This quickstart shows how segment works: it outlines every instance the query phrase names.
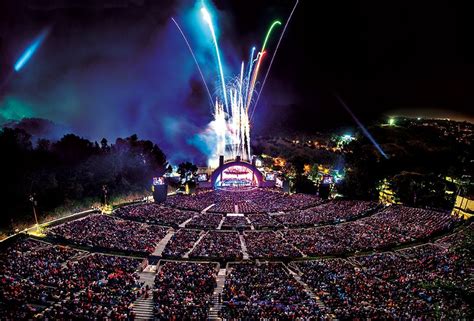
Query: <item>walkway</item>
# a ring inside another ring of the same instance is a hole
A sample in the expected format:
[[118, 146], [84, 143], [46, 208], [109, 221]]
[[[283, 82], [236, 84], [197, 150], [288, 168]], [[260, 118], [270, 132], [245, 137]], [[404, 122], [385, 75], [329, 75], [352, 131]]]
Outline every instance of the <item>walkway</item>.
[[208, 320], [223, 320], [220, 316], [220, 314], [222, 306], [222, 294], [224, 289], [226, 273], [226, 269], [224, 268], [219, 270], [216, 280], [216, 286], [213, 293], [212, 300], [212, 305], [209, 312]]
[[183, 258], [189, 258], [189, 255], [195, 248], [204, 237], [207, 233], [208, 232], [202, 232], [200, 236], [197, 241], [193, 244], [192, 248], [186, 253], [183, 256]]
[[217, 228], [215, 229], [220, 230], [221, 230], [223, 224], [226, 216], [224, 215], [221, 220]]
[[201, 211], [201, 213], [205, 213], [211, 208], [215, 206], [215, 204], [212, 204], [210, 205]]
[[139, 273], [140, 278], [140, 282], [144, 282], [144, 287], [148, 286], [149, 290], [148, 291], [148, 296], [144, 295], [136, 300], [133, 305], [132, 309], [135, 315], [135, 320], [153, 320], [153, 309], [154, 307], [152, 290], [154, 286], [154, 282], [155, 272], [144, 272], [147, 271], [156, 271], [156, 266], [147, 266], [143, 272]]
[[288, 269], [289, 272], [296, 281], [302, 285], [307, 293], [316, 303], [318, 307], [321, 311], [325, 311], [326, 310], [326, 306], [325, 305], [320, 299], [304, 281], [302, 281], [301, 276], [290, 269]]
[[170, 230], [166, 236], [158, 243], [153, 253], [151, 254], [154, 256], [161, 256], [167, 244], [171, 238], [175, 233], [173, 230]]
[[239, 234], [239, 237], [241, 245], [241, 250], [243, 254], [243, 258], [244, 260], [248, 260], [249, 259], [249, 255], [248, 254], [247, 249], [244, 238], [242, 234]]

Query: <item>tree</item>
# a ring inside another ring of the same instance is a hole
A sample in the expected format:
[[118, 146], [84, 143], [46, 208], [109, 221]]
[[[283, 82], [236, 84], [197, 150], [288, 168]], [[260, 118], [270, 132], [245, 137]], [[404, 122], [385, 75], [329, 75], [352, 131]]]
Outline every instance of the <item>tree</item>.
[[194, 180], [195, 176], [197, 175], [198, 167], [190, 162], [183, 162], [178, 165], [177, 173], [180, 174], [181, 180], [185, 183], [189, 181]]

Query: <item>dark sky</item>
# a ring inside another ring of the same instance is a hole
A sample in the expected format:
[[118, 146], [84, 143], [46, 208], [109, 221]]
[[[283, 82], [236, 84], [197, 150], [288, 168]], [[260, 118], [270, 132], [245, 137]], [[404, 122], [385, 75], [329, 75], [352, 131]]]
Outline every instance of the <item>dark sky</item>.
[[[191, 12], [197, 1], [110, 0], [106, 1], [26, 0], [3, 0], [0, 4], [0, 78], [4, 84], [0, 89], [0, 121], [30, 117], [46, 118], [92, 139], [137, 133], [141, 136], [155, 140], [170, 149], [176, 144], [190, 145], [189, 150], [183, 149], [182, 156], [200, 149], [186, 136], [192, 136], [210, 121], [210, 109], [206, 100], [206, 94], [193, 62], [180, 36], [170, 22], [171, 15], [180, 21], [196, 51], [206, 76], [213, 74], [212, 51], [206, 38], [200, 37]], [[282, 42], [256, 113], [253, 129], [257, 133], [277, 132], [281, 129], [311, 131], [354, 124], [334, 97], [334, 93], [339, 94], [365, 123], [384, 118], [388, 115], [409, 114], [424, 116], [450, 116], [473, 120], [474, 56], [471, 32], [474, 28], [468, 8], [445, 2], [441, 3], [410, 1], [319, 1], [301, 0]], [[237, 74], [242, 59], [247, 60], [251, 46], [260, 44], [268, 26], [277, 17], [284, 22], [295, 1], [279, 0], [274, 1], [220, 0], [213, 2], [220, 35], [219, 40], [226, 64], [226, 72]], [[12, 65], [25, 47], [45, 27], [51, 27], [50, 36], [22, 72], [11, 76]], [[270, 49], [275, 47], [278, 37], [278, 32], [269, 43]]]

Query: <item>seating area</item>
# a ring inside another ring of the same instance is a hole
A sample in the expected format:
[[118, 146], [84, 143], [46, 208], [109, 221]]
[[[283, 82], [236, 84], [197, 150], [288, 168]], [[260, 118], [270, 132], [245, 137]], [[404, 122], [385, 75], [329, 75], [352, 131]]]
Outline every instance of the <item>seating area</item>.
[[384, 249], [424, 239], [442, 232], [450, 230], [456, 222], [448, 213], [400, 206], [391, 206], [376, 214], [359, 220], [342, 224], [305, 229], [289, 229], [281, 231], [287, 240], [293, 244], [304, 253], [310, 256], [327, 255], [339, 255], [364, 251]]
[[307, 209], [294, 211], [280, 215], [275, 215], [274, 218], [283, 225], [290, 227], [306, 227], [332, 223], [339, 223], [358, 218], [364, 215], [369, 211], [376, 208], [377, 204], [373, 202], [361, 201], [342, 200], [338, 201], [332, 201]]
[[163, 252], [163, 256], [169, 258], [179, 258], [186, 254], [192, 247], [199, 238], [203, 232], [198, 230], [182, 229], [173, 235], [173, 236], [167, 244]]
[[338, 259], [330, 259], [291, 263], [303, 273], [303, 281], [310, 285], [314, 292], [319, 294], [322, 300], [336, 317], [342, 319], [346, 318], [407, 319], [431, 318], [436, 319], [455, 319], [464, 318], [473, 312], [469, 304], [473, 286], [471, 275], [474, 267], [472, 259], [466, 256], [460, 256], [456, 253], [432, 244], [428, 244], [395, 252], [385, 253], [379, 253], [357, 257], [348, 260]]
[[283, 238], [280, 233], [269, 231], [263, 231], [261, 232], [245, 232], [244, 237], [249, 255], [253, 258], [295, 258], [303, 256], [295, 247], [288, 243]]
[[222, 316], [226, 319], [239, 320], [276, 320], [317, 319], [321, 316], [321, 312], [315, 300], [311, 299], [309, 295], [304, 289], [284, 268], [280, 263], [268, 263], [266, 264], [239, 264], [231, 265], [225, 283], [224, 291], [222, 296], [223, 300]]
[[19, 240], [11, 246], [1, 255], [0, 312], [2, 319], [71, 319], [94, 320], [103, 319], [126, 320], [132, 317], [129, 306], [135, 300], [141, 289], [141, 285], [135, 272], [141, 260], [98, 254], [91, 254], [66, 247], [28, 240]]
[[166, 262], [162, 262], [155, 279], [155, 286], [153, 291], [154, 307], [154, 315], [156, 320], [206, 320], [210, 306], [211, 296], [216, 284], [217, 265], [213, 263]]
[[280, 228], [282, 225], [276, 220], [273, 217], [268, 214], [250, 214], [246, 217], [248, 217], [255, 229], [269, 229]]
[[149, 224], [156, 224], [168, 226], [177, 227], [182, 223], [191, 218], [196, 214], [190, 211], [182, 211], [177, 209], [166, 207], [152, 203], [148, 203], [146, 204], [132, 205], [119, 208], [114, 212], [115, 216], [126, 219], [133, 220]]
[[104, 249], [136, 253], [148, 254], [153, 252], [157, 244], [167, 233], [167, 228], [155, 225], [150, 225], [127, 220], [118, 219], [107, 215], [92, 215], [85, 218], [73, 221], [57, 226], [51, 228], [47, 230], [47, 235], [53, 239], [66, 242], [98, 249]]
[[218, 259], [235, 260], [242, 259], [243, 255], [241, 249], [241, 245], [238, 233], [236, 232], [231, 232], [209, 231], [204, 237], [196, 246], [190, 254], [190, 257], [195, 258], [204, 258], [208, 259], [211, 258]]
[[223, 217], [222, 215], [218, 214], [209, 213], [205, 213], [192, 219], [186, 226], [187, 228], [198, 229], [202, 229], [206, 230], [211, 229], [216, 229], [219, 225]]
[[[226, 320], [254, 320], [371, 319], [470, 319], [474, 315], [472, 304], [474, 263], [471, 252], [465, 245], [472, 243], [473, 224], [462, 226], [462, 222], [445, 212], [396, 205], [376, 208], [374, 203], [359, 201], [331, 201], [315, 204], [305, 208], [299, 198], [283, 200], [277, 212], [275, 203], [263, 207], [263, 196], [246, 208], [252, 213], [226, 214], [209, 211], [205, 213], [146, 203], [119, 208], [111, 215], [95, 214], [45, 229], [45, 242], [20, 237], [0, 253], [0, 315], [8, 319], [134, 320], [134, 302], [140, 302], [157, 320], [206, 319], [217, 315]], [[244, 194], [256, 192], [248, 190], [233, 198], [227, 196], [231, 191], [199, 192], [198, 197], [211, 200], [224, 199], [219, 210], [236, 205], [240, 213]], [[147, 288], [137, 273], [146, 268], [146, 277]], [[280, 195], [272, 190], [263, 190], [259, 195]], [[147, 296], [151, 286], [154, 298]]]
[[237, 230], [250, 229], [250, 225], [247, 220], [244, 216], [233, 216], [227, 215], [224, 220], [221, 228], [224, 229], [229, 230], [233, 229]]
[[209, 190], [199, 190], [195, 195], [186, 195], [180, 194], [169, 197], [165, 203], [168, 206], [183, 209], [197, 211], [201, 211], [213, 204], [215, 205], [209, 209], [209, 212], [218, 213], [235, 213], [236, 205], [239, 213], [262, 213], [283, 211], [283, 212], [313, 207], [324, 202], [317, 197], [304, 194], [287, 194], [275, 189], [254, 189], [236, 192], [224, 190], [211, 191]]

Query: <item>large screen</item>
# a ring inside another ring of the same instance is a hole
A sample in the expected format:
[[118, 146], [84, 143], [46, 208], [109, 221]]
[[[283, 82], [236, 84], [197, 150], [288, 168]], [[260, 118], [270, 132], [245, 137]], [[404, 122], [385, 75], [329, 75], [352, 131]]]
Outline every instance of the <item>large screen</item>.
[[273, 173], [266, 173], [266, 175], [265, 179], [268, 181], [274, 181], [275, 179], [275, 174]]
[[207, 182], [208, 180], [208, 174], [206, 173], [200, 173], [197, 178], [198, 182]]
[[276, 187], [281, 188], [283, 187], [283, 180], [281, 178], [277, 177], [276, 177], [275, 181], [275, 185]]
[[329, 175], [324, 175], [323, 177], [322, 184], [333, 184], [333, 177]]
[[153, 185], [164, 185], [165, 183], [165, 181], [163, 177], [153, 177]]

